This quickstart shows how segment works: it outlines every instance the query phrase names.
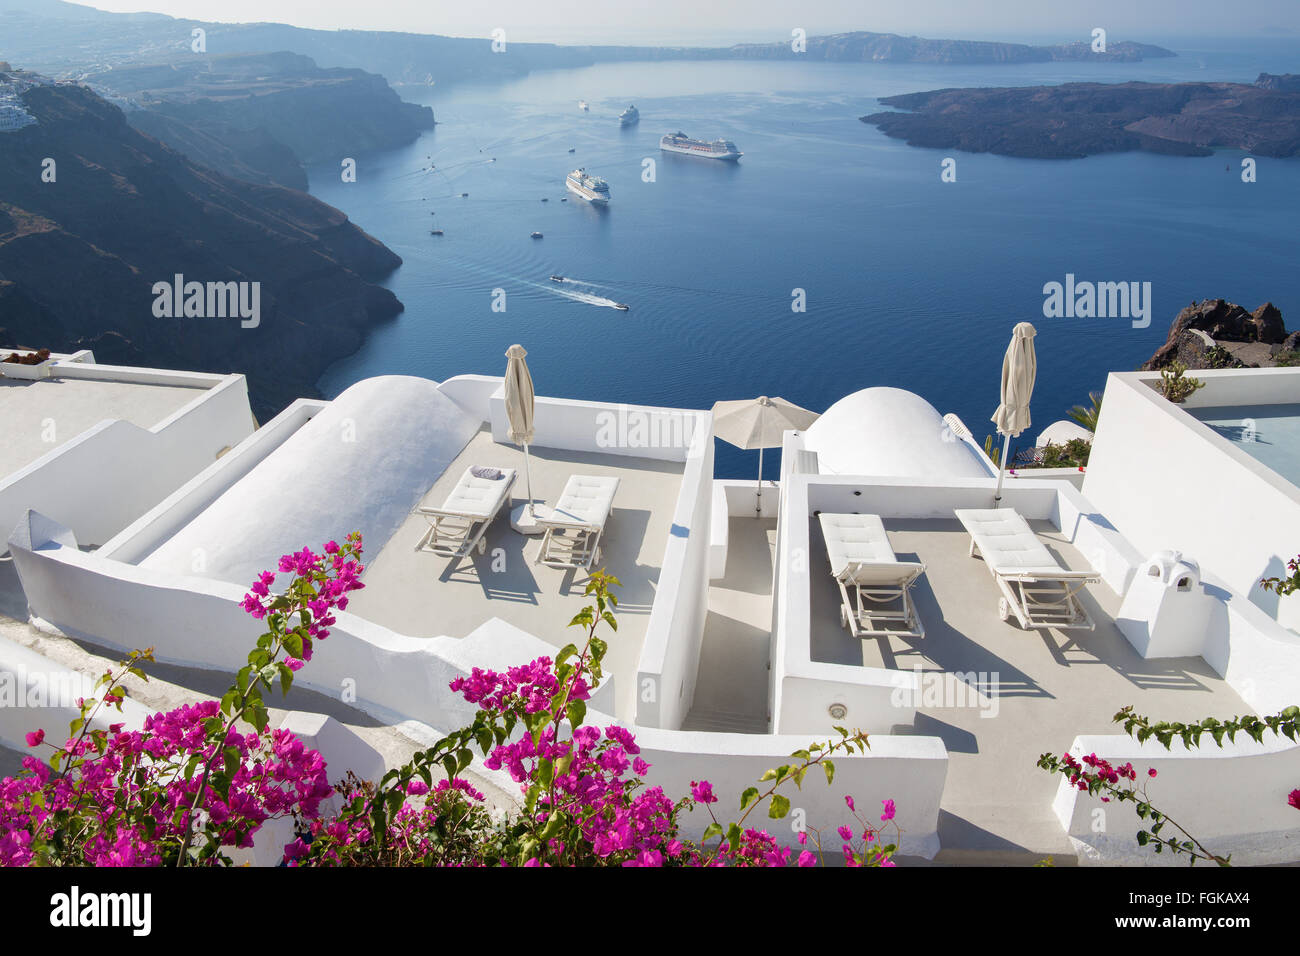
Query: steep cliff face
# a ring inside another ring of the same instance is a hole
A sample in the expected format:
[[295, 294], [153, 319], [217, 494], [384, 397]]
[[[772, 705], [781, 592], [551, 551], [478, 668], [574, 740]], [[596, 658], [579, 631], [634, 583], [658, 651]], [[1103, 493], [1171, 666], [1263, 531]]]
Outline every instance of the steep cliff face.
[[[400, 312], [401, 303], [374, 283], [402, 262], [395, 254], [349, 222], [342, 212], [299, 192], [238, 181], [197, 164], [133, 129], [119, 110], [82, 86], [36, 86], [23, 94], [23, 102], [38, 124], [0, 136], [0, 347], [22, 344], [61, 350], [94, 346], [100, 360], [247, 373], [260, 418], [301, 395], [315, 395], [314, 383], [329, 363], [357, 349], [369, 327]], [[176, 275], [195, 283], [243, 283], [246, 296], [257, 285], [257, 324], [200, 307], [187, 318], [159, 317], [157, 283], [174, 283]]]
[[125, 65], [79, 75], [79, 80], [144, 109], [127, 109], [129, 122], [201, 162], [245, 179], [240, 168], [221, 165], [231, 160], [264, 174], [270, 181], [300, 189], [305, 187], [305, 175], [290, 165], [334, 161], [368, 151], [406, 145], [435, 124], [431, 108], [402, 101], [382, 76], [356, 69], [321, 69], [311, 58], [286, 52], [216, 56], [187, 54], [161, 62]]
[[1137, 150], [1183, 155], [1209, 155], [1214, 148], [1244, 149], [1263, 156], [1288, 157], [1300, 154], [1300, 94], [1284, 87], [1226, 83], [1155, 84], [1134, 82], [1121, 84], [1073, 83], [1044, 87], [949, 89], [883, 98], [882, 103], [908, 112], [883, 112], [861, 117], [862, 121], [912, 145], [1035, 158], [1076, 158], [1097, 153]]

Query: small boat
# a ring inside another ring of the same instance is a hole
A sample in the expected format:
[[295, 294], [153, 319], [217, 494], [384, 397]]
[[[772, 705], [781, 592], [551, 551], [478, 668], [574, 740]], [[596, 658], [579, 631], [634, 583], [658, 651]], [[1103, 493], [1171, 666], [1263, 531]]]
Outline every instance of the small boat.
[[430, 234], [433, 236], [443, 236], [445, 232], [441, 229], [433, 229]]
[[466, 198], [470, 195], [469, 194], [468, 192], [462, 192], [461, 195], [462, 198]]
[[568, 153], [575, 153], [576, 149], [572, 147], [568, 149]]
[[614, 308], [615, 308], [621, 311], [630, 311], [630, 306], [626, 304], [622, 303], [615, 303]]
[[541, 202], [549, 202], [548, 197], [542, 197], [541, 200]]
[[535, 239], [542, 239], [544, 234], [539, 231], [534, 231], [530, 234], [530, 238]]
[[589, 107], [585, 100], [579, 100], [578, 104], [578, 108], [582, 111], [589, 111]]
[[554, 282], [561, 283], [565, 281], [565, 277], [560, 275], [554, 275], [554, 274], [550, 276], [550, 280]]

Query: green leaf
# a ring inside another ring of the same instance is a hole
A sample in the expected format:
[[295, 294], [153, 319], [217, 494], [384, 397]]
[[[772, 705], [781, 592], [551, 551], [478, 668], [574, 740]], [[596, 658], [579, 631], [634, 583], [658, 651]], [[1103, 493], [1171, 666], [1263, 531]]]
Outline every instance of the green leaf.
[[824, 760], [822, 763], [826, 776], [828, 786], [833, 783], [835, 771], [835, 766], [832, 760]]
[[566, 711], [566, 715], [572, 727], [576, 729], [580, 726], [585, 718], [587, 710], [585, 701], [579, 700], [573, 700], [567, 706]]
[[740, 809], [743, 813], [750, 805], [758, 799], [759, 795], [759, 790], [754, 787], [748, 787], [742, 794], [740, 804]]
[[770, 819], [782, 819], [788, 814], [790, 807], [790, 802], [788, 798], [783, 795], [775, 792], [771, 797], [768, 815]]

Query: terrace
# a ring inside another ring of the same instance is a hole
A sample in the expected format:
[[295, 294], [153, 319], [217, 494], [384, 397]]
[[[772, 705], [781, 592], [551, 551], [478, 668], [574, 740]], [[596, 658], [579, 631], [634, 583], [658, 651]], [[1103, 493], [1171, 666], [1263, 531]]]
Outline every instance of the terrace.
[[94, 379], [56, 375], [46, 379], [24, 380], [7, 377], [0, 378], [0, 420], [5, 423], [5, 440], [0, 446], [0, 477], [11, 475], [106, 419], [118, 419], [147, 430], [162, 422], [199, 396], [208, 385], [170, 385]]
[[[429, 526], [421, 515], [412, 512], [369, 562], [363, 580], [367, 586], [352, 599], [351, 612], [403, 634], [419, 637], [464, 637], [492, 617], [526, 630], [559, 648], [580, 636], [566, 625], [588, 601], [583, 595], [587, 572], [537, 564], [541, 536], [522, 535], [511, 528], [506, 507], [488, 531], [486, 552], [455, 560], [414, 549]], [[635, 675], [672, 527], [672, 516], [682, 483], [683, 463], [613, 454], [535, 447], [531, 451], [532, 490], [537, 503], [556, 500], [570, 474], [618, 477], [621, 482], [602, 544], [602, 565], [620, 578], [617, 634], [605, 634], [610, 644], [605, 666], [614, 679], [618, 716], [631, 721], [635, 713]], [[469, 465], [515, 468], [520, 473], [512, 491], [515, 505], [526, 500], [523, 453], [516, 445], [494, 441], [489, 427], [479, 431], [421, 498], [423, 504], [438, 507]]]
[[[1122, 859], [1132, 843], [1129, 822], [1114, 823], [1115, 837], [1090, 830], [1093, 804], [1034, 766], [1041, 752], [1075, 750], [1154, 767], [1185, 784], [1168, 792], [1195, 802], [1166, 808], [1249, 860], [1283, 860], [1291, 819], [1222, 813], [1262, 780], [1267, 788], [1293, 780], [1300, 748], [1231, 745], [1212, 754], [1138, 751], [1110, 720], [1123, 705], [1166, 720], [1272, 712], [1290, 702], [1300, 645], [1278, 640], [1277, 625], [1211, 575], [1178, 592], [1206, 622], [1180, 642], [1156, 641], [1156, 610], [1133, 598], [1152, 586], [1141, 554], [1071, 482], [1026, 477], [1006, 485], [1002, 505], [1021, 514], [1061, 568], [1101, 573], [1081, 597], [1096, 625], [1094, 631], [1026, 630], [998, 618], [998, 589], [953, 511], [990, 506], [993, 480], [978, 448], [922, 400], [891, 388], [870, 395], [894, 416], [828, 415], [823, 429], [785, 433], [780, 482], [765, 488], [756, 518], [754, 484], [713, 479], [709, 414], [538, 397], [531, 471], [534, 497], [553, 504], [571, 474], [620, 478], [598, 565], [621, 578], [619, 629], [609, 640], [608, 676], [591, 706], [633, 727], [665, 787], [681, 789], [704, 774], [730, 799], [796, 747], [830, 736], [836, 723], [872, 734], [871, 752], [841, 765], [833, 787], [804, 791], [810, 822], [835, 819], [848, 792], [898, 801], [908, 855], [954, 862]], [[346, 686], [357, 709], [381, 725], [421, 738], [466, 723], [473, 710], [446, 687], [469, 668], [514, 666], [576, 640], [567, 623], [584, 603], [585, 572], [538, 565], [539, 539], [514, 532], [505, 512], [527, 494], [522, 472], [481, 553], [457, 560], [415, 550], [427, 527], [416, 507], [441, 504], [468, 465], [523, 468], [523, 452], [507, 439], [501, 379], [467, 375], [441, 383], [394, 375], [358, 383], [332, 402], [299, 401], [188, 479], [89, 554], [74, 495], [21, 522], [10, 540], [32, 614], [53, 626], [108, 649], [152, 645], [169, 666], [226, 672], [240, 664], [259, 626], [238, 608], [249, 581], [281, 553], [359, 529], [367, 543], [366, 583], [332, 629], [329, 646], [301, 675], [302, 687], [331, 700]], [[880, 515], [895, 557], [927, 566], [912, 592], [926, 637], [852, 638], [843, 626], [818, 513]]]
[[255, 429], [243, 376], [109, 366], [96, 363], [92, 352], [84, 350], [70, 355], [56, 354], [40, 366], [9, 366], [0, 379], [0, 418], [6, 430], [0, 449], [0, 532], [5, 539], [28, 508], [55, 515], [86, 544], [102, 543]]
[[[1063, 862], [1076, 854], [1052, 809], [1058, 780], [1034, 767], [1040, 753], [1065, 752], [1077, 735], [1116, 733], [1111, 716], [1127, 704], [1152, 717], [1172, 719], [1226, 718], [1251, 711], [1234, 689], [1201, 657], [1144, 659], [1116, 626], [1122, 598], [1105, 583], [1087, 587], [1082, 600], [1096, 624], [1095, 630], [1024, 629], [997, 616], [999, 593], [981, 558], [968, 555], [970, 537], [954, 518], [885, 517], [885, 527], [898, 560], [923, 562], [927, 569], [911, 592], [926, 633], [922, 639], [852, 637], [840, 620], [841, 595], [829, 571], [819, 521], [806, 519], [808, 548], [809, 640], [811, 663], [830, 665], [841, 680], [891, 673], [882, 693], [899, 699], [911, 695], [916, 709], [898, 708], [897, 723], [871, 727], [875, 735], [938, 737], [950, 755], [938, 826], [944, 861], [1028, 863], [1051, 854]], [[769, 725], [767, 694], [775, 522], [741, 515], [730, 518], [726, 576], [712, 584], [694, 708], [683, 728], [765, 733]], [[1030, 525], [1065, 569], [1088, 570], [1091, 561], [1051, 520], [1036, 519]], [[852, 705], [846, 722], [858, 727]], [[849, 700], [830, 692], [827, 699]]]

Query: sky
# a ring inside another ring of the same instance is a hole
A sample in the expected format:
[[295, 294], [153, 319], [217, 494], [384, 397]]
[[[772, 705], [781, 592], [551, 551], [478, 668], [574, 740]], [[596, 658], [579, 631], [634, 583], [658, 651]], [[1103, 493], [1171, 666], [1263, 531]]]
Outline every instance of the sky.
[[937, 0], [454, 0], [120, 0], [90, 0], [89, 5], [116, 12], [150, 11], [185, 18], [221, 21], [276, 21], [311, 28], [390, 30], [484, 37], [501, 27], [515, 41], [654, 43], [691, 42], [727, 43], [788, 38], [793, 27], [801, 27], [810, 35], [855, 30], [973, 39], [1087, 39], [1094, 27], [1105, 27], [1110, 38], [1156, 42], [1168, 37], [1300, 36], [1300, 0]]

